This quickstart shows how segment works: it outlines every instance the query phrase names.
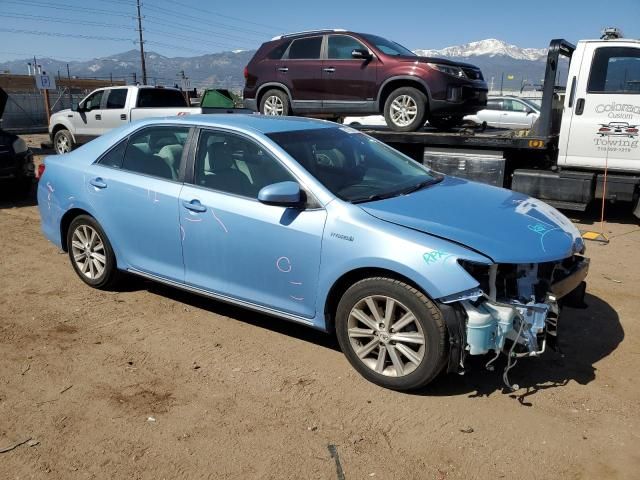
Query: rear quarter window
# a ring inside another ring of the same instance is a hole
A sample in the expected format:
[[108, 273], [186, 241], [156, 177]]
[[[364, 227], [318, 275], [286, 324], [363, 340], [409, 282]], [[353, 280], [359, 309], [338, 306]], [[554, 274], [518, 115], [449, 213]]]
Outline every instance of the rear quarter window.
[[267, 58], [273, 60], [278, 60], [282, 58], [287, 49], [291, 43], [291, 41], [285, 41], [278, 45], [274, 48], [268, 53]]
[[171, 89], [151, 88], [142, 88], [138, 93], [137, 106], [142, 108], [157, 107], [186, 107], [187, 105], [184, 97], [180, 91]]

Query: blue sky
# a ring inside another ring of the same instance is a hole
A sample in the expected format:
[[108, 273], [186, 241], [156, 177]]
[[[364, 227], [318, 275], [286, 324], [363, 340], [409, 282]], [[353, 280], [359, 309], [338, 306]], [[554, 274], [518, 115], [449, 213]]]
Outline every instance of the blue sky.
[[[167, 56], [191, 56], [225, 50], [255, 48], [274, 34], [317, 28], [335, 27], [380, 34], [412, 48], [439, 48], [487, 38], [497, 38], [522, 47], [545, 47], [551, 38], [561, 37], [574, 41], [584, 38], [597, 38], [602, 27], [611, 25], [620, 27], [627, 37], [640, 38], [640, 0], [568, 0], [520, 2], [513, 1], [421, 0], [402, 1], [292, 0], [270, 1], [261, 0], [219, 1], [195, 0], [142, 0], [146, 48]], [[83, 60], [137, 48], [135, 26], [135, 0], [0, 0], [3, 21], [0, 27], [0, 61], [38, 56], [49, 56], [63, 60]]]

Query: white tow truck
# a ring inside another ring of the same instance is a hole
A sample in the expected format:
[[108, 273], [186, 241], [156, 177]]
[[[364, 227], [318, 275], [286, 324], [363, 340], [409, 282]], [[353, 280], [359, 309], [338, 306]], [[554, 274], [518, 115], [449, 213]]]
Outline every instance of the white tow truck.
[[70, 152], [75, 146], [85, 143], [107, 131], [132, 121], [144, 118], [207, 113], [253, 113], [245, 109], [229, 108], [212, 108], [190, 107], [181, 91], [174, 88], [135, 85], [137, 86], [118, 86], [102, 88], [93, 91], [75, 107], [54, 113], [49, 119], [49, 134], [55, 150], [60, 154]]
[[[575, 46], [565, 40], [551, 40], [548, 54], [540, 117], [529, 131], [496, 131], [467, 129], [445, 132], [428, 129], [410, 134], [383, 130], [364, 130], [369, 134], [389, 144], [438, 171], [512, 189], [541, 199], [559, 208], [583, 211], [592, 200], [604, 198], [609, 201], [630, 202], [636, 216], [640, 218], [640, 40], [622, 38], [618, 29], [605, 29], [600, 40], [580, 40]], [[566, 83], [559, 78], [563, 61], [569, 65]]]

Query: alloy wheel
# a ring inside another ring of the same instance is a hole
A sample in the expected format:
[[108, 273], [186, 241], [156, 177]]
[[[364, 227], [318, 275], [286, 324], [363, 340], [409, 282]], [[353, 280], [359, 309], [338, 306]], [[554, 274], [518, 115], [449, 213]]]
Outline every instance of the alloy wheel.
[[272, 95], [267, 98], [264, 103], [263, 112], [266, 115], [282, 116], [284, 113], [284, 104], [282, 100], [278, 96]]
[[352, 348], [362, 363], [372, 370], [379, 374], [393, 377], [399, 377], [407, 375], [414, 371], [421, 363], [424, 357], [426, 340], [422, 327], [413, 312], [400, 302], [389, 296], [376, 295], [366, 297], [358, 302], [351, 310], [347, 324], [349, 340]]
[[65, 135], [59, 135], [56, 141], [56, 147], [57, 153], [62, 154], [71, 152], [70, 151], [70, 147], [68, 139]]
[[409, 95], [400, 95], [395, 98], [391, 104], [391, 119], [398, 127], [404, 127], [410, 124], [415, 120], [418, 113], [418, 107], [415, 100]]
[[106, 265], [105, 247], [102, 239], [99, 234], [92, 226], [82, 224], [78, 226], [73, 232], [71, 245], [73, 260], [76, 265], [79, 272], [90, 280], [94, 280], [100, 277], [104, 272]]

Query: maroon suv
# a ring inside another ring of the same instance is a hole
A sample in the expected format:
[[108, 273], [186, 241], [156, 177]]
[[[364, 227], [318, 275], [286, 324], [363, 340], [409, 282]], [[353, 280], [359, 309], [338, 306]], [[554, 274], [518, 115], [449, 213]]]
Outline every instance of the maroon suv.
[[439, 58], [420, 57], [401, 45], [378, 36], [338, 30], [319, 30], [276, 37], [260, 47], [245, 69], [244, 101], [246, 107], [270, 115], [305, 115], [337, 118], [341, 116], [384, 113], [387, 125], [396, 131], [414, 131], [422, 127], [427, 120], [435, 127], [449, 128], [462, 122], [463, 116], [476, 113], [486, 105], [487, 87], [480, 70], [475, 66]]

